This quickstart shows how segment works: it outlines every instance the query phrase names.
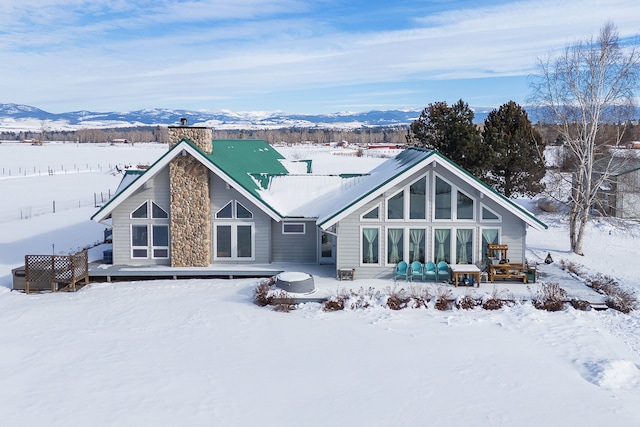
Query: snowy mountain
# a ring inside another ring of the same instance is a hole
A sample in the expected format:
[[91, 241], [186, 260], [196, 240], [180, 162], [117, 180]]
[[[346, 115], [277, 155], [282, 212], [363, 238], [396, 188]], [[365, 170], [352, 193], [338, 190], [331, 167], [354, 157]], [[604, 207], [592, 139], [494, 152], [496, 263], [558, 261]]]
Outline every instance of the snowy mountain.
[[[83, 110], [56, 114], [45, 111], [35, 107], [17, 104], [0, 104], [0, 131], [17, 131], [40, 130], [44, 127], [49, 131], [85, 128], [104, 128], [170, 125], [179, 124], [181, 118], [187, 118], [190, 125], [199, 125], [208, 126], [218, 129], [266, 129], [295, 127], [312, 128], [343, 128], [350, 129], [373, 126], [386, 126], [409, 125], [420, 115], [421, 110], [375, 110], [367, 112], [347, 112], [328, 114], [291, 114], [278, 111], [268, 112], [234, 112], [226, 110], [204, 110], [200, 111], [190, 110], [159, 109], [153, 108], [127, 112], [95, 112]], [[477, 122], [482, 122], [492, 108], [474, 108]]]

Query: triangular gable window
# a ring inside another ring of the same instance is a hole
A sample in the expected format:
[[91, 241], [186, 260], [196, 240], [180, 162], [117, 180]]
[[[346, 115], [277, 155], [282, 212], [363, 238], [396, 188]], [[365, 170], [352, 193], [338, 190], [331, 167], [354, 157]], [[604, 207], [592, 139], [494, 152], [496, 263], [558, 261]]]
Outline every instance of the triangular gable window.
[[131, 218], [142, 219], [148, 218], [148, 210], [147, 203], [146, 201], [131, 213]]
[[242, 219], [244, 219], [253, 218], [252, 211], [251, 213], [248, 209], [238, 202], [236, 202], [236, 217]]
[[152, 218], [161, 219], [168, 218], [168, 213], [154, 202], [152, 202]]
[[375, 220], [379, 219], [379, 206], [377, 206], [374, 208], [362, 215], [362, 219], [365, 220]]
[[226, 204], [223, 208], [216, 212], [215, 217], [218, 219], [249, 219], [254, 217], [251, 211], [250, 211], [240, 203], [232, 200]]
[[484, 206], [482, 206], [482, 220], [489, 221], [498, 221], [501, 219], [500, 216], [488, 208]]
[[216, 212], [215, 216], [219, 219], [224, 218], [224, 219], [233, 217], [232, 205], [232, 201], [228, 202], [223, 208]]

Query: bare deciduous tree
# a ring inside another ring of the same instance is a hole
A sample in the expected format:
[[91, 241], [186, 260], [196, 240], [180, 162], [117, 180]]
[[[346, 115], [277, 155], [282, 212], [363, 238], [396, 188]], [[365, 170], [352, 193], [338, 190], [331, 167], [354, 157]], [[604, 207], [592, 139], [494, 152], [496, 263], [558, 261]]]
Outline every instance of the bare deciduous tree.
[[531, 82], [531, 101], [549, 122], [554, 124], [572, 159], [571, 193], [569, 197], [569, 229], [571, 249], [574, 253], [583, 255], [583, 237], [592, 206], [596, 203], [600, 187], [607, 182], [617, 162], [608, 153], [609, 146], [617, 147], [622, 139], [622, 133], [617, 133], [602, 143], [598, 143], [602, 125], [608, 123], [626, 123], [634, 109], [634, 94], [639, 79], [640, 53], [635, 45], [621, 45], [616, 28], [612, 23], [607, 23], [596, 37], [570, 45], [557, 57], [538, 61], [539, 72]]

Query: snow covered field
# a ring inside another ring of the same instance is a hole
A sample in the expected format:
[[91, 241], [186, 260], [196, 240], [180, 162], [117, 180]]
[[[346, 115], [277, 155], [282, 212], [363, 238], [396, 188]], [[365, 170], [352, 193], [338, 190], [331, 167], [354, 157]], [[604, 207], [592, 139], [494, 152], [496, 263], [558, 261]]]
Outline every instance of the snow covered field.
[[[15, 426], [143, 426], [425, 426], [627, 426], [640, 425], [640, 321], [638, 311], [625, 315], [612, 310], [544, 312], [525, 302], [496, 311], [415, 309], [393, 311], [383, 308], [327, 313], [317, 304], [307, 304], [290, 313], [278, 313], [251, 303], [256, 279], [160, 281], [92, 284], [76, 293], [30, 294], [11, 292], [11, 269], [22, 264], [25, 253], [66, 253], [102, 239], [103, 226], [89, 221], [94, 208], [80, 208], [0, 223], [0, 424]], [[557, 263], [543, 267], [543, 280], [557, 282], [572, 293], [591, 293], [583, 284], [558, 268], [561, 259], [583, 264], [588, 271], [608, 274], [625, 286], [640, 291], [640, 274], [636, 268], [640, 224], [603, 221], [591, 223], [582, 258], [570, 253], [565, 222], [558, 214], [539, 215], [550, 228], [545, 232], [528, 231], [529, 259], [540, 262], [549, 251]], [[99, 147], [65, 144], [37, 147], [0, 144], [0, 169], [55, 165], [152, 163], [167, 146]], [[50, 176], [0, 176], [0, 209], [51, 196]], [[70, 198], [95, 191], [99, 187], [115, 189], [120, 177], [98, 167], [72, 174], [76, 179], [60, 185]], [[334, 278], [317, 276], [316, 287], [330, 293], [342, 288], [393, 287], [392, 281], [337, 282]], [[519, 298], [529, 297], [539, 284], [498, 283]], [[344, 168], [344, 162], [331, 156], [325, 167]], [[483, 283], [474, 294], [492, 293], [493, 285]], [[358, 159], [366, 171], [380, 160]], [[322, 153], [317, 153], [313, 164], [322, 164]]]

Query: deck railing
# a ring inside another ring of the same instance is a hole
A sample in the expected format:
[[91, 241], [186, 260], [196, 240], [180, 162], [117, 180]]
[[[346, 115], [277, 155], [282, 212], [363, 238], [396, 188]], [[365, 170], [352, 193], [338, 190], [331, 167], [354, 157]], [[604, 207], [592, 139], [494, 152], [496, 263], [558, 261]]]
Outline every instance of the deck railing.
[[54, 255], [25, 255], [25, 292], [29, 294], [31, 285], [37, 285], [38, 289], [50, 284], [52, 293], [62, 289], [76, 290], [76, 284], [83, 280], [86, 285], [88, 282], [88, 252], [86, 249], [77, 253], [68, 256]]

